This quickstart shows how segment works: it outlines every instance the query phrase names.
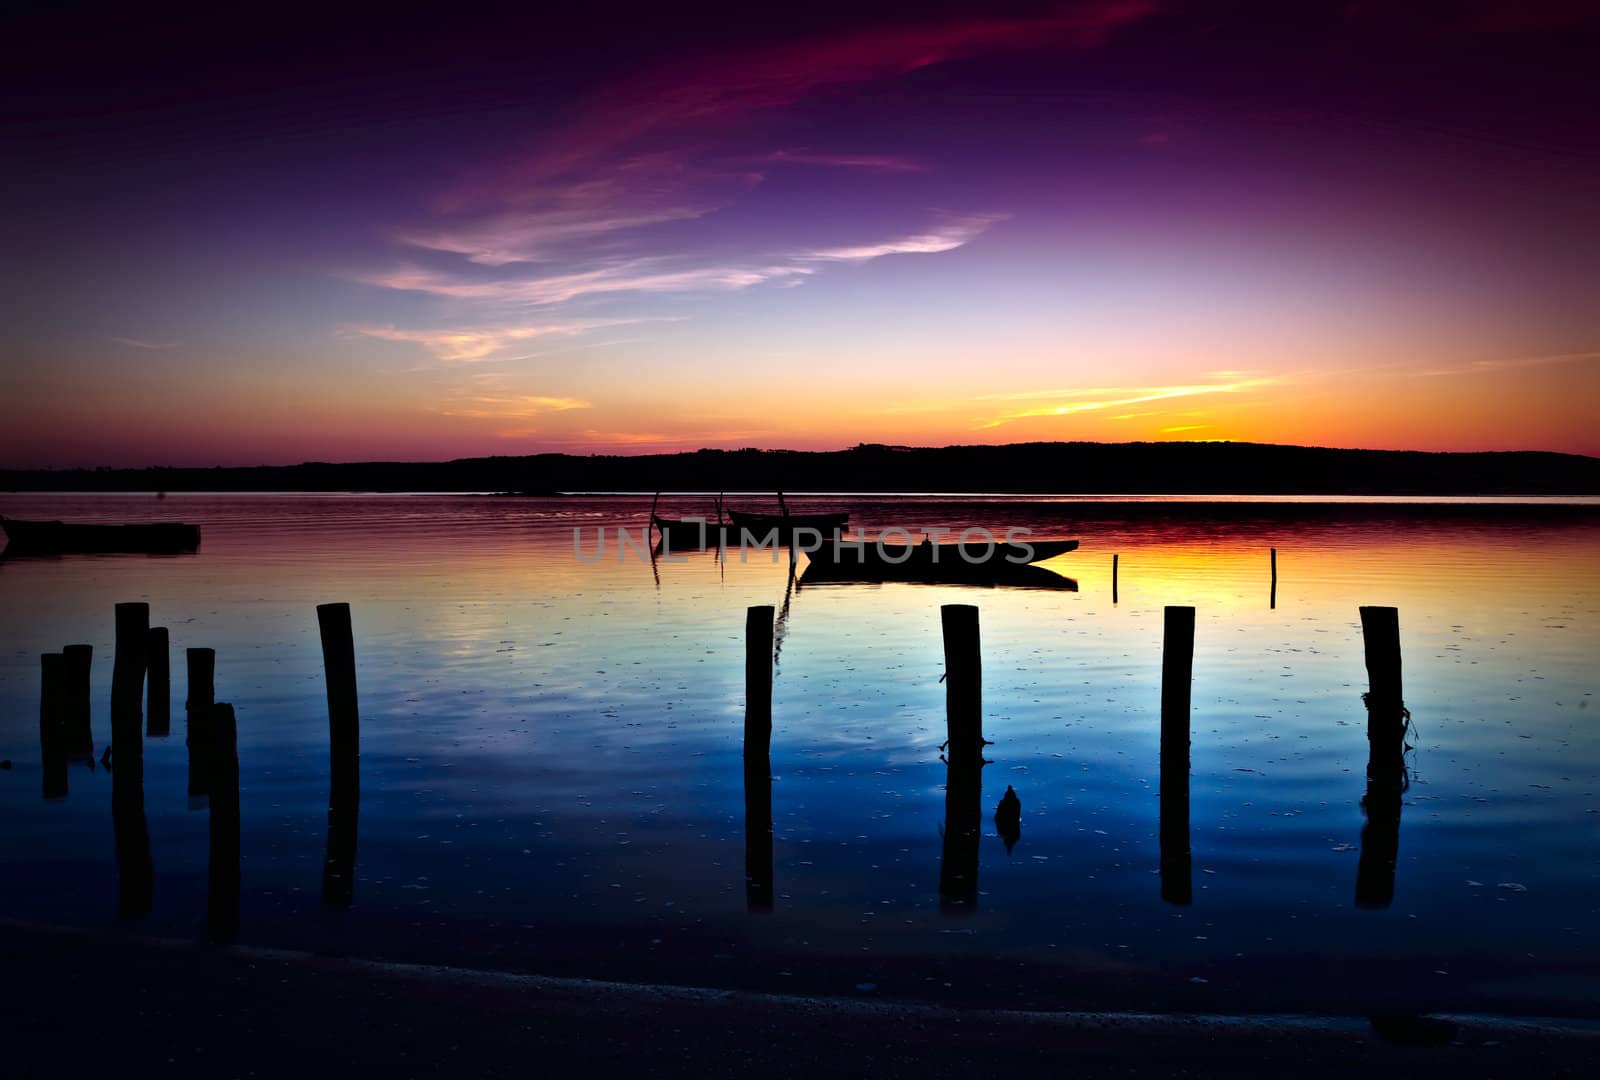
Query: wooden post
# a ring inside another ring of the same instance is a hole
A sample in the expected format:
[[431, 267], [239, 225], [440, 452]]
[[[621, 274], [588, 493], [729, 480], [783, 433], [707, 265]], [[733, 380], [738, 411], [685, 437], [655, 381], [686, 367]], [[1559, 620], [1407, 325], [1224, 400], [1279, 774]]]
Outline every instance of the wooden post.
[[64, 646], [65, 670], [66, 752], [73, 758], [93, 760], [92, 707], [91, 678], [93, 647], [87, 643]]
[[1195, 621], [1195, 608], [1187, 606], [1166, 606], [1164, 613], [1164, 634], [1162, 660], [1161, 729], [1163, 747], [1172, 739], [1181, 743], [1186, 762], [1189, 732]]
[[1270, 551], [1271, 583], [1269, 599], [1269, 607], [1275, 610], [1275, 603], [1277, 583], [1277, 556], [1276, 549], [1274, 546]]
[[168, 630], [164, 627], [151, 627], [148, 634], [147, 655], [147, 735], [154, 737], [166, 737], [170, 732], [170, 671]]
[[142, 791], [142, 762], [143, 756], [141, 711], [149, 632], [149, 607], [145, 602], [118, 603], [115, 608], [116, 626], [111, 708], [112, 746], [114, 775], [122, 776], [124, 770], [136, 770], [139, 785]]
[[186, 652], [187, 682], [186, 713], [186, 744], [188, 751], [188, 794], [193, 797], [205, 796], [209, 788], [209, 744], [208, 733], [214, 698], [215, 651], [209, 648], [189, 648]]
[[1112, 580], [1113, 604], [1118, 603], [1118, 585], [1119, 563], [1119, 554], [1113, 554], [1113, 569]]
[[1397, 607], [1364, 606], [1359, 609], [1363, 633], [1365, 662], [1369, 678], [1369, 693], [1374, 698], [1398, 701], [1402, 699], [1401, 660]]
[[68, 781], [66, 755], [66, 659], [62, 653], [41, 654], [41, 679], [39, 725], [42, 766], [42, 795], [45, 800], [64, 799], [68, 792]]
[[359, 791], [359, 711], [350, 606], [346, 603], [330, 603], [317, 606], [317, 611], [324, 661], [329, 715], [332, 786], [340, 792], [352, 794]]
[[1398, 618], [1396, 607], [1360, 607], [1369, 690], [1365, 697], [1369, 751], [1366, 792], [1360, 804], [1367, 821], [1362, 828], [1355, 901], [1358, 907], [1370, 909], [1388, 908], [1394, 895], [1401, 809], [1407, 782], [1404, 760], [1404, 743], [1409, 717], [1403, 703]]
[[1191, 690], [1195, 619], [1194, 607], [1167, 606], [1165, 610], [1161, 692], [1159, 841], [1162, 898], [1172, 904], [1188, 904], [1192, 898], [1189, 797]]
[[770, 604], [747, 607], [745, 630], [745, 668], [746, 700], [743, 748], [745, 812], [745, 859], [747, 911], [766, 912], [773, 910], [773, 855], [770, 754], [775, 620], [775, 609]]
[[1368, 737], [1372, 747], [1372, 760], [1382, 769], [1403, 770], [1402, 752], [1406, 723], [1402, 694], [1401, 662], [1397, 608], [1365, 606], [1360, 608], [1369, 691], [1365, 698], [1368, 714]]
[[216, 704], [211, 709], [208, 727], [210, 821], [208, 879], [208, 933], [212, 943], [228, 943], [234, 940], [238, 926], [240, 879], [240, 808], [236, 718], [231, 704]]
[[979, 631], [979, 610], [975, 605], [948, 604], [941, 607], [946, 679], [948, 756], [951, 760], [968, 756], [981, 759], [983, 740], [981, 713], [981, 653]]
[[745, 672], [746, 694], [745, 725], [745, 752], [748, 757], [754, 750], [764, 757], [767, 753], [770, 741], [772, 709], [772, 665], [775, 613], [771, 604], [748, 607], [745, 628]]

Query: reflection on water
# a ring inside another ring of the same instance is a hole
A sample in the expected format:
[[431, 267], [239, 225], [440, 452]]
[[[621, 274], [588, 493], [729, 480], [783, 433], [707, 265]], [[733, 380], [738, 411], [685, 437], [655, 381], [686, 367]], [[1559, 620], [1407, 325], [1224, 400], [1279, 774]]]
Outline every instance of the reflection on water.
[[[1600, 515], [1594, 508], [1012, 500], [790, 499], [795, 511], [847, 507], [853, 528], [1027, 527], [1083, 547], [1042, 567], [1078, 590], [901, 582], [813, 585], [785, 553], [575, 559], [571, 527], [643, 527], [650, 500], [176, 495], [169, 498], [7, 496], [0, 510], [20, 517], [196, 520], [206, 536], [197, 555], [1, 561], [0, 754], [14, 765], [0, 774], [0, 876], [0, 915], [91, 925], [140, 914], [143, 929], [438, 961], [686, 982], [1011, 1001], [1133, 1004], [1188, 993], [1199, 1006], [1314, 1004], [1345, 992], [1466, 1005], [1589, 1009], [1600, 960], [1592, 926], [1600, 890], [1600, 756], [1592, 716], [1600, 590], [1593, 569]], [[187, 738], [143, 740], [142, 694], [113, 693], [114, 603], [141, 601], [182, 655]], [[316, 607], [331, 601], [350, 603], [360, 682], [360, 798], [343, 798], [330, 772], [329, 707]], [[980, 608], [982, 751], [948, 746], [942, 604]], [[1182, 755], [1162, 719], [1164, 608], [1194, 606], [1193, 670]], [[1396, 606], [1405, 700], [1371, 697], [1359, 607]], [[215, 696], [234, 705], [238, 811], [230, 850], [227, 793], [219, 806], [207, 720]], [[770, 716], [747, 714], [746, 609], [770, 605]], [[85, 670], [91, 693], [57, 695], [48, 739], [39, 657], [50, 652]], [[94, 768], [93, 747], [109, 741], [111, 771]], [[699, 499], [660, 512], [686, 517]]]

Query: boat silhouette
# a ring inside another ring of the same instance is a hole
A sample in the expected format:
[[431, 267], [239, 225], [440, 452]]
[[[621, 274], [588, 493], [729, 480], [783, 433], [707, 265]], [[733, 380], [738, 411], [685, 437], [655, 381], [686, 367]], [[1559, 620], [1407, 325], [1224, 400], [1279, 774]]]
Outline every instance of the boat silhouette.
[[173, 522], [130, 524], [101, 524], [19, 520], [0, 516], [0, 528], [4, 529], [8, 542], [4, 553], [8, 555], [47, 555], [73, 553], [147, 553], [166, 554], [195, 551], [201, 543], [199, 526]]

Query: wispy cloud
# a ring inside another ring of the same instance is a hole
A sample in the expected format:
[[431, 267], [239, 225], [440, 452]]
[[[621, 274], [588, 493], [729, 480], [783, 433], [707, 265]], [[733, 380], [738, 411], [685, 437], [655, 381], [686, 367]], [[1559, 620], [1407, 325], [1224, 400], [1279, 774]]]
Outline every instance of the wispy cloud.
[[473, 362], [491, 358], [511, 343], [549, 336], [576, 336], [598, 328], [637, 323], [638, 319], [590, 319], [539, 325], [506, 326], [482, 329], [403, 329], [392, 326], [356, 326], [347, 328], [350, 333], [384, 340], [417, 344], [429, 350], [442, 361]]
[[1008, 215], [991, 213], [971, 216], [939, 226], [922, 233], [864, 245], [830, 248], [803, 254], [802, 259], [833, 261], [861, 261], [899, 254], [926, 254], [947, 252], [966, 245], [989, 227], [994, 222], [1005, 219]]
[[550, 413], [593, 408], [592, 403], [586, 400], [569, 397], [515, 394], [511, 395], [495, 395], [486, 394], [464, 399], [460, 405], [452, 405], [441, 410], [444, 415], [475, 418], [510, 419], [523, 419]]
[[674, 266], [665, 258], [646, 258], [625, 261], [580, 271], [540, 277], [488, 281], [467, 279], [459, 275], [413, 267], [364, 276], [359, 280], [387, 288], [463, 299], [550, 305], [598, 294], [640, 292], [724, 291], [742, 289], [771, 280], [812, 273], [809, 268], [792, 265], [721, 265], [694, 267]]
[[419, 292], [458, 299], [520, 303], [541, 306], [558, 304], [593, 295], [638, 292], [648, 293], [739, 290], [774, 281], [790, 286], [817, 272], [819, 263], [866, 261], [891, 255], [943, 253], [962, 247], [1007, 215], [990, 213], [963, 217], [936, 226], [924, 232], [861, 245], [827, 248], [781, 254], [743, 264], [688, 265], [683, 257], [654, 256], [620, 260], [586, 269], [548, 275], [486, 279], [479, 273], [454, 273], [411, 265], [359, 276], [358, 281], [390, 289]]
[[110, 337], [112, 342], [133, 348], [144, 350], [165, 350], [179, 347], [182, 343], [174, 341], [170, 342], [154, 341], [122, 337]]
[[1246, 378], [1228, 382], [1205, 384], [1184, 384], [1143, 387], [1077, 388], [1031, 391], [1009, 394], [984, 395], [978, 400], [995, 401], [1018, 401], [1045, 400], [1054, 404], [1021, 409], [983, 421], [978, 426], [983, 429], [997, 427], [1017, 420], [1068, 415], [1145, 403], [1207, 395], [1235, 393], [1272, 384], [1278, 380], [1271, 378]]
[[1574, 353], [1539, 355], [1510, 358], [1481, 360], [1455, 366], [1425, 369], [1414, 373], [1419, 376], [1432, 377], [1479, 374], [1505, 370], [1600, 361], [1600, 350]]

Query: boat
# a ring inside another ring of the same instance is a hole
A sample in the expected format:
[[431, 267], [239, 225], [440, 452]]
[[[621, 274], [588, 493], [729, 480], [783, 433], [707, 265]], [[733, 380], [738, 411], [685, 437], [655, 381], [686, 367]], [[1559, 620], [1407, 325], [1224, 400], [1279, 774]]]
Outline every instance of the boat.
[[195, 525], [173, 522], [128, 524], [99, 524], [19, 520], [0, 516], [0, 524], [8, 538], [5, 554], [123, 553], [145, 553], [166, 554], [195, 551], [200, 543], [200, 529]]
[[1080, 546], [1078, 540], [1030, 541], [1025, 543], [985, 542], [934, 544], [927, 540], [919, 544], [899, 544], [876, 541], [825, 541], [814, 551], [807, 551], [808, 560], [814, 565], [831, 565], [856, 569], [900, 568], [915, 569], [936, 569], [956, 567], [989, 568], [1000, 566], [1021, 566], [1044, 561], [1075, 550]]
[[813, 530], [825, 537], [831, 537], [835, 531], [844, 529], [848, 522], [848, 512], [843, 511], [807, 514], [790, 514], [781, 491], [777, 495], [781, 511], [778, 515], [729, 510], [728, 517], [735, 528], [757, 540], [776, 530], [786, 538], [801, 529]]
[[994, 560], [973, 564], [957, 559], [949, 563], [859, 564], [811, 561], [798, 579], [799, 587], [901, 583], [954, 586], [1020, 588], [1078, 592], [1078, 582], [1043, 566]]
[[717, 520], [713, 522], [707, 518], [695, 518], [675, 519], [661, 517], [656, 513], [660, 492], [653, 499], [650, 517], [650, 528], [659, 533], [660, 540], [648, 539], [651, 546], [677, 551], [692, 551], [705, 550], [717, 547], [728, 535], [728, 527], [722, 522], [722, 496], [718, 496], [715, 501]]

